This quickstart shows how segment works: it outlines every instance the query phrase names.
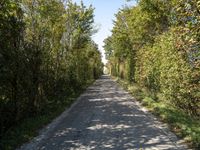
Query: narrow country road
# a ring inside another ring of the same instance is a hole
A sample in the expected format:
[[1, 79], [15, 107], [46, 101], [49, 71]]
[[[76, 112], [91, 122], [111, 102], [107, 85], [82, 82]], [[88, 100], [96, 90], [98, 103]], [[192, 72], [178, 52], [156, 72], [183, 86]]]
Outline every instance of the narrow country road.
[[141, 150], [145, 149], [156, 150], [175, 150], [179, 149], [182, 150], [186, 149], [184, 145], [178, 144], [179, 142], [175, 135], [172, 133], [154, 117], [137, 103], [137, 102], [114, 81], [107, 76], [103, 76], [98, 80], [83, 93], [72, 107], [64, 112], [61, 116], [56, 119], [45, 129], [41, 133], [41, 134], [28, 144], [23, 145], [19, 150], [92, 150], [111, 150], [109, 149], [118, 150]]

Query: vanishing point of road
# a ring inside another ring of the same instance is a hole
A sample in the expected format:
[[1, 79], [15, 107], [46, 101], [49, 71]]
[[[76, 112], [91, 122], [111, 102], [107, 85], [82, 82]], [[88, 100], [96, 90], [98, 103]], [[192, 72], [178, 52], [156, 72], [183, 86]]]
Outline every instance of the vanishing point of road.
[[166, 126], [161, 123], [152, 115], [142, 107], [141, 107], [139, 103], [125, 91], [113, 80], [108, 76], [102, 76], [80, 96], [74, 104], [60, 116], [44, 129], [41, 131], [40, 135], [29, 143], [22, 146], [19, 150], [129, 150], [144, 150], [148, 149], [151, 150], [182, 150], [186, 149], [184, 144], [180, 144], [178, 139], [174, 134], [170, 132]]

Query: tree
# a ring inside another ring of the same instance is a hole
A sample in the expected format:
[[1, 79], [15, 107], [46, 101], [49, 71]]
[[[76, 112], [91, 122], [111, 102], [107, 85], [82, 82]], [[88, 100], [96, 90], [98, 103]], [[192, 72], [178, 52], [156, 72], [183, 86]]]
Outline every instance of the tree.
[[124, 71], [125, 73], [125, 78], [130, 82], [135, 82], [141, 86], [150, 90], [155, 96], [159, 93], [163, 95], [164, 99], [174, 106], [183, 110], [187, 113], [191, 115], [199, 116], [200, 99], [199, 95], [200, 81], [199, 83], [200, 75], [199, 43], [199, 15], [200, 17], [199, 8], [199, 4], [198, 0], [193, 1], [183, 0], [180, 1], [176, 0], [169, 1], [153, 0], [139, 0], [137, 5], [129, 8], [124, 8], [117, 13], [112, 32], [112, 35], [105, 40], [105, 45], [104, 47], [109, 61], [110, 73], [115, 76], [122, 78], [124, 78]]
[[66, 98], [80, 90], [93, 80], [99, 77], [102, 73], [102, 69], [101, 55], [96, 44], [91, 40], [91, 36], [93, 33], [93, 7], [91, 6], [87, 8], [82, 2], [79, 6], [71, 1], [64, 3], [60, 0], [4, 0], [0, 2], [0, 89], [0, 104], [1, 130], [0, 135], [3, 136], [9, 128], [29, 117], [36, 117], [44, 113], [50, 113], [51, 109], [66, 103]]

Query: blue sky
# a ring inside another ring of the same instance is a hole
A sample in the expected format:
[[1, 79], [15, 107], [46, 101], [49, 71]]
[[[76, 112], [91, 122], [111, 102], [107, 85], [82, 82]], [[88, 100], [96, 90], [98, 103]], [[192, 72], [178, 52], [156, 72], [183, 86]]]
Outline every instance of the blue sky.
[[[95, 10], [94, 12], [95, 16], [95, 26], [97, 26], [99, 30], [98, 31], [93, 37], [93, 39], [99, 46], [100, 51], [102, 52], [103, 58], [103, 62], [105, 63], [106, 61], [104, 55], [103, 44], [103, 40], [110, 35], [111, 35], [111, 30], [113, 26], [113, 20], [115, 19], [114, 14], [116, 14], [118, 11], [120, 7], [121, 9], [123, 5], [135, 5], [135, 1], [127, 2], [124, 0], [83, 0], [83, 3], [87, 6], [89, 6], [91, 3]], [[75, 2], [80, 3], [81, 0], [72, 0]]]

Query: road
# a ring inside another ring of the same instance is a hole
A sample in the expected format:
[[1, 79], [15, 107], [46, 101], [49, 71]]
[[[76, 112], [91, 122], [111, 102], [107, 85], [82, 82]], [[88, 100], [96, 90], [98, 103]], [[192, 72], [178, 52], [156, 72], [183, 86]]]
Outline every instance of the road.
[[67, 110], [44, 129], [41, 131], [40, 135], [29, 143], [22, 146], [19, 150], [29, 150], [33, 149], [44, 150], [109, 150], [141, 150], [145, 149], [156, 150], [175, 150], [179, 149], [182, 150], [186, 149], [184, 145], [180, 144], [178, 139], [174, 134], [170, 132], [166, 126], [161, 123], [151, 114], [143, 108], [142, 108], [138, 102], [125, 91], [113, 80], [106, 76], [102, 76], [80, 96], [70, 109]]

